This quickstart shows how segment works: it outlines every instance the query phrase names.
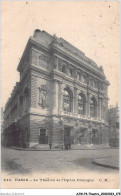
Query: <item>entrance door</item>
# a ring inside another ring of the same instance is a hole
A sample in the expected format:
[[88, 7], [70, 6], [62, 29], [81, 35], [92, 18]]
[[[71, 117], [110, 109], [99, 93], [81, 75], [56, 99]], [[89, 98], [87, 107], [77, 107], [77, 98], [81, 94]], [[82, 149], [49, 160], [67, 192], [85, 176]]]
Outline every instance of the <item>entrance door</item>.
[[68, 127], [64, 129], [64, 141], [65, 149], [70, 149], [71, 142], [70, 131], [70, 127], [69, 129]]
[[92, 144], [99, 144], [98, 131], [99, 130], [93, 129], [92, 130]]
[[48, 139], [46, 135], [46, 129], [40, 129], [39, 143], [40, 144], [47, 144], [47, 139]]

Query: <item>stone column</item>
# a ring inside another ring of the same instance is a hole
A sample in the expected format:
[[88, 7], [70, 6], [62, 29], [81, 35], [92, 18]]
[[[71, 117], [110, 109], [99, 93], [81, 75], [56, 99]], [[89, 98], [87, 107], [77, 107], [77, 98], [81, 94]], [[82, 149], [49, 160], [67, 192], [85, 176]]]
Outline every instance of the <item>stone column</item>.
[[75, 80], [77, 77], [77, 70], [75, 68], [73, 71], [73, 76]]
[[90, 93], [87, 93], [87, 116], [90, 117]]
[[72, 116], [75, 112], [75, 92], [76, 91], [72, 90], [72, 95], [73, 93], [72, 98], [71, 111]]
[[98, 120], [99, 115], [98, 111], [99, 113], [99, 101], [100, 100], [96, 99], [97, 104], [96, 111], [96, 117]]
[[58, 96], [59, 100], [58, 101], [58, 108], [61, 113], [63, 110], [63, 100], [62, 87], [62, 82], [59, 82], [59, 90], [58, 94], [59, 92]]
[[74, 114], [78, 114], [78, 95], [77, 88], [75, 88], [74, 91], [74, 111], [73, 109]]
[[108, 122], [108, 102], [106, 102], [106, 122]]
[[85, 98], [85, 106], [84, 111], [85, 111], [84, 115], [87, 116], [87, 97], [85, 95], [86, 100]]
[[68, 65], [64, 65], [65, 67], [65, 72], [68, 76], [69, 74], [69, 69]]
[[58, 97], [59, 92], [58, 81], [53, 81], [53, 96], [52, 94], [53, 100], [52, 98], [53, 104], [53, 114], [58, 114], [58, 103], [59, 95]]
[[103, 100], [101, 98], [101, 119], [105, 118], [104, 117], [103, 110]]
[[91, 144], [92, 142], [92, 134], [91, 136], [92, 131], [92, 127], [90, 127], [92, 126], [88, 127], [87, 133], [86, 138], [87, 136], [87, 144]]
[[54, 66], [55, 69], [59, 70], [59, 57], [58, 59], [55, 55], [53, 58]]
[[53, 130], [52, 143], [53, 147], [58, 146], [62, 144], [62, 132], [61, 127], [59, 123], [59, 119], [55, 117], [53, 117], [53, 121], [52, 130]]
[[102, 99], [98, 98], [98, 117], [100, 120], [101, 116], [101, 100]]

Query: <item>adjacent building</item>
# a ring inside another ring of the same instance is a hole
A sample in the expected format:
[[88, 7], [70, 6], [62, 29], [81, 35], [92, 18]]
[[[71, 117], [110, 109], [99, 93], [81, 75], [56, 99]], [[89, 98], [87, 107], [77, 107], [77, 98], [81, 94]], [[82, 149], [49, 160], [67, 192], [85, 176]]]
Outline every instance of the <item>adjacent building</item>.
[[35, 30], [34, 35], [30, 37], [24, 51], [17, 69], [20, 74], [20, 82], [17, 82], [9, 99], [5, 107], [4, 118], [4, 134], [6, 145], [14, 145], [24, 147], [32, 147], [39, 144], [42, 145], [51, 143], [53, 148], [54, 147], [66, 148], [68, 144], [72, 145], [92, 143], [95, 144], [108, 143], [108, 118], [107, 114], [108, 110], [108, 89], [109, 83], [106, 79], [102, 66], [98, 67], [94, 61], [85, 56], [85, 54], [62, 38], [59, 38], [54, 35], [53, 36], [44, 31]]
[[109, 144], [113, 147], [119, 147], [119, 135], [120, 137], [119, 128], [119, 109], [118, 105], [114, 107], [112, 106], [111, 105], [108, 111], [108, 119], [109, 135]]
[[3, 145], [4, 141], [4, 126], [3, 128], [4, 124], [4, 111], [3, 113], [4, 110], [2, 106], [1, 109], [1, 142]]

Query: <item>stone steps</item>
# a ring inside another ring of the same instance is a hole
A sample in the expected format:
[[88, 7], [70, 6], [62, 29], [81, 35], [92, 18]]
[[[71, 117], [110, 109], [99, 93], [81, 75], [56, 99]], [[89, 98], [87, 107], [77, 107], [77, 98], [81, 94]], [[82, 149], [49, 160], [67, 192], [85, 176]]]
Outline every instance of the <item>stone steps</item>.
[[50, 148], [49, 149], [49, 144], [38, 144], [34, 146], [33, 145], [32, 149], [36, 149], [45, 150], [49, 150]]

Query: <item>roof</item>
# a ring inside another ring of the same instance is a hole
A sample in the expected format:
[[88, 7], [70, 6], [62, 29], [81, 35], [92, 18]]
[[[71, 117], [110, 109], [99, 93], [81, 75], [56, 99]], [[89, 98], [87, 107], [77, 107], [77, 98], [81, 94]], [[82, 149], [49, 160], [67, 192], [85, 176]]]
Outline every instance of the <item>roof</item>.
[[70, 54], [74, 55], [76, 57], [80, 58], [80, 60], [82, 59], [84, 61], [93, 68], [104, 74], [102, 66], [98, 67], [98, 65], [91, 59], [85, 56], [85, 53], [81, 51], [77, 48], [62, 38], [61, 37], [59, 38], [54, 34], [53, 36], [48, 33], [45, 31], [41, 31], [38, 29], [37, 28], [34, 32], [34, 35], [30, 37], [28, 41], [22, 56], [18, 66], [17, 70], [20, 71], [20, 68], [22, 61], [26, 54], [28, 48], [31, 42], [32, 43], [34, 41], [41, 45], [47, 49], [47, 48], [49, 49], [53, 46], [51, 45], [57, 44], [55, 45], [61, 46], [61, 49], [65, 49], [65, 51], [70, 52]]

